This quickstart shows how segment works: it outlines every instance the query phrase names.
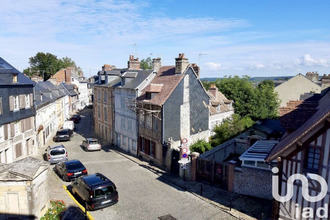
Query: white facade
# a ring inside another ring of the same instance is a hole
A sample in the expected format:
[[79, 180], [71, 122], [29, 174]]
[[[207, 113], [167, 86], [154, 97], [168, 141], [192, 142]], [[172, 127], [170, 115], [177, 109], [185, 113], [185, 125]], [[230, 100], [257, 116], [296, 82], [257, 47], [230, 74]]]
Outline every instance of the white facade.
[[56, 102], [52, 102], [37, 110], [36, 113], [36, 121], [37, 139], [37, 143], [38, 147], [44, 146], [46, 142], [52, 138], [55, 134], [57, 130], [58, 125], [57, 121], [56, 108]]
[[215, 126], [220, 125], [224, 119], [232, 117], [233, 113], [234, 115], [234, 110], [232, 110], [230, 111], [224, 112], [212, 115], [210, 115], [209, 122], [209, 126], [211, 134], [212, 135], [213, 135], [216, 133], [212, 130], [214, 130]]
[[79, 101], [77, 105], [77, 109], [81, 110], [82, 109], [87, 105], [88, 105], [89, 101], [89, 92], [88, 85], [87, 81], [83, 81], [75, 77], [71, 77], [71, 83], [77, 86], [78, 88], [79, 96], [78, 94], [78, 99]]

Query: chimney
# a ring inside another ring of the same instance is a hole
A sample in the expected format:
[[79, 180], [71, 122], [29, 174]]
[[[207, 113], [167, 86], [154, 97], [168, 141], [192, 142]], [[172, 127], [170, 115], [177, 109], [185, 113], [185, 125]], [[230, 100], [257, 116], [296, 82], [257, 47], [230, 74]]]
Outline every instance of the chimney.
[[211, 84], [209, 90], [208, 91], [216, 98], [217, 98], [218, 88], [214, 85], [216, 84]]
[[198, 79], [199, 79], [199, 76], [200, 68], [197, 64], [193, 63], [192, 66], [192, 67], [194, 70], [196, 74]]
[[189, 59], [185, 58], [185, 54], [183, 52], [182, 54], [180, 53], [178, 57], [179, 58], [175, 58], [176, 62], [175, 71], [176, 74], [183, 74], [189, 64], [188, 60]]
[[140, 63], [139, 58], [137, 58], [135, 59], [133, 55], [131, 55], [129, 56], [128, 67], [129, 69], [138, 70], [140, 70]]
[[104, 66], [102, 66], [102, 71], [106, 71], [111, 70], [115, 67], [113, 66], [108, 64], [104, 64]]
[[153, 68], [154, 71], [158, 72], [158, 71], [161, 67], [161, 58], [154, 58], [152, 62]]

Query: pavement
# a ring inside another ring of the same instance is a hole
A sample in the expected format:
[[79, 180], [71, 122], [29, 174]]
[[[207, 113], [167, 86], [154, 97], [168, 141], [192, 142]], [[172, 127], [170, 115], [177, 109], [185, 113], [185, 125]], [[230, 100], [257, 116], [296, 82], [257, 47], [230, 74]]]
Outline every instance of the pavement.
[[[200, 199], [203, 200], [225, 212], [238, 219], [264, 219], [262, 220], [271, 219], [270, 212], [271, 214], [271, 201], [235, 194], [203, 182], [193, 182], [171, 174], [165, 170], [129, 154], [118, 147], [104, 144], [110, 150], [128, 159], [142, 167], [159, 176], [159, 180], [165, 181], [174, 187], [179, 187]], [[71, 219], [85, 219], [84, 214], [75, 202], [71, 198], [63, 187], [63, 182], [59, 178], [52, 170], [54, 166], [49, 166], [49, 174], [48, 183], [50, 188], [53, 188], [49, 192], [49, 196], [50, 200], [63, 200], [67, 207], [67, 211], [62, 216], [62, 220]], [[42, 160], [42, 154], [45, 152], [46, 146], [53, 144], [51, 140], [45, 146], [39, 149], [38, 155]]]

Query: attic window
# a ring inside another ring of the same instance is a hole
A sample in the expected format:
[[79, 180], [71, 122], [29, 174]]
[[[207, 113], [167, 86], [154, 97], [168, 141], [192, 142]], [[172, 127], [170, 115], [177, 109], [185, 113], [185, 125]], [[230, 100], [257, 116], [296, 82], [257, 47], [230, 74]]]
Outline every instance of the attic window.
[[13, 75], [13, 82], [15, 82], [16, 84], [17, 80], [17, 75]]
[[159, 93], [151, 92], [146, 92], [146, 99], [149, 100], [151, 99]]

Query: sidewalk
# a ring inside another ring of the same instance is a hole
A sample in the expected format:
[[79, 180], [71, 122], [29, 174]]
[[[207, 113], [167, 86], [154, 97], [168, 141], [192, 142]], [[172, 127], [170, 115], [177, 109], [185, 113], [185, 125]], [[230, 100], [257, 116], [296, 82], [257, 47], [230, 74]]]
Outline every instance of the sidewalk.
[[269, 201], [251, 197], [247, 196], [240, 195], [223, 190], [217, 187], [211, 186], [210, 184], [197, 182], [192, 182], [171, 174], [166, 171], [147, 162], [128, 154], [118, 147], [114, 146], [108, 146], [108, 148], [145, 168], [159, 176], [159, 180], [166, 182], [174, 186], [174, 187], [178, 187], [182, 190], [187, 191], [191, 193], [197, 197], [217, 207], [223, 211], [239, 219], [244, 219], [248, 220], [253, 219], [270, 219], [270, 210], [265, 210], [265, 202], [271, 205], [271, 201]]

